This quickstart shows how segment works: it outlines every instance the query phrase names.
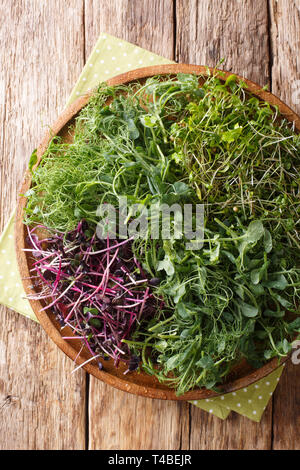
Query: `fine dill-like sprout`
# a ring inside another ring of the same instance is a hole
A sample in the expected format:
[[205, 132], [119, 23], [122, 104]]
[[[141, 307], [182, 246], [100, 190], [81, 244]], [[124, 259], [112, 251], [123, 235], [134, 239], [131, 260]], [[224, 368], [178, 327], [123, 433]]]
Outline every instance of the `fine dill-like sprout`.
[[203, 250], [186, 251], [185, 239], [153, 240], [149, 230], [145, 238], [134, 240], [133, 251], [146, 272], [159, 281], [155, 291], [158, 298], [163, 297], [166, 311], [149, 323], [142, 320], [133, 338], [127, 341], [130, 348], [141, 356], [143, 369], [176, 389], [178, 395], [198, 386], [213, 388], [222, 383], [233, 366], [244, 358], [256, 368], [271, 358], [285, 356], [291, 349], [292, 339], [300, 328], [298, 309], [300, 289], [299, 253], [300, 243], [298, 231], [299, 222], [300, 140], [292, 125], [283, 118], [276, 109], [248, 93], [244, 83], [239, 83], [233, 75], [224, 82], [213, 74], [199, 88], [198, 76], [179, 74], [175, 77], [153, 77], [144, 82], [112, 88], [102, 83], [89, 103], [81, 112], [76, 120], [73, 144], [64, 144], [57, 136], [53, 139], [33, 177], [33, 185], [27, 195], [26, 224], [42, 223], [51, 229], [66, 232], [74, 229], [80, 220], [85, 219], [92, 228], [97, 224], [97, 207], [104, 202], [118, 206], [119, 196], [126, 196], [131, 204], [138, 203], [149, 209], [151, 204], [203, 204], [205, 208], [205, 237]]

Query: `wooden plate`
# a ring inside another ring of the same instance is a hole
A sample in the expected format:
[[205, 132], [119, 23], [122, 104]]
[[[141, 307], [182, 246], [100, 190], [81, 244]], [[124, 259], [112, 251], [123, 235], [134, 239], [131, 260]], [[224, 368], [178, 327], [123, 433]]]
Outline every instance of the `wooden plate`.
[[[191, 400], [211, 398], [217, 395], [215, 392], [202, 388], [192, 390], [178, 397], [173, 390], [159, 383], [156, 378], [150, 376], [143, 372], [133, 372], [123, 375], [126, 366], [121, 365], [116, 369], [111, 360], [104, 363], [104, 370], [100, 371], [94, 360], [83, 367], [87, 372], [106, 383], [121, 390], [151, 398], [174, 400]], [[41, 311], [42, 303], [36, 300], [30, 300], [31, 306], [39, 321], [47, 333], [62, 351], [78, 364], [82, 363], [90, 357], [89, 352], [84, 350], [79, 356], [79, 344], [77, 348], [73, 342], [62, 339], [60, 326], [51, 311]], [[195, 73], [205, 77], [213, 70], [206, 67], [182, 64], [172, 64], [138, 69], [115, 77], [107, 81], [111, 85], [118, 85], [160, 74]], [[227, 393], [246, 387], [269, 374], [279, 366], [278, 359], [273, 359], [259, 369], [253, 370], [247, 363], [242, 363], [231, 372], [222, 388], [222, 393]], [[15, 240], [18, 263], [26, 294], [33, 294], [30, 278], [30, 262], [28, 252], [24, 252], [26, 233], [26, 228], [22, 222], [26, 198], [21, 196], [18, 201], [15, 229]], [[88, 103], [91, 93], [79, 98], [64, 111], [46, 134], [38, 149], [38, 164], [51, 139], [55, 135], [61, 135], [67, 142], [72, 138], [68, 132], [70, 126], [82, 108]], [[250, 92], [265, 101], [278, 107], [282, 115], [295, 124], [296, 129], [300, 132], [300, 117], [270, 92], [262, 90], [260, 86], [246, 79], [236, 76], [239, 80], [244, 80]], [[25, 175], [20, 193], [24, 195], [31, 185], [31, 175], [28, 170]], [[224, 72], [224, 81], [232, 73]], [[68, 335], [65, 327], [64, 336]], [[282, 362], [287, 361], [286, 357]]]

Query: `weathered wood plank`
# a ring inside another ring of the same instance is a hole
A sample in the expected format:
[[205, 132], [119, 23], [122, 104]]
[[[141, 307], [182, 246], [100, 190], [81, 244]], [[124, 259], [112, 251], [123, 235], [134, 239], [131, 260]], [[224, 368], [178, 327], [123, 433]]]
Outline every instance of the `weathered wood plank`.
[[[272, 71], [272, 91], [300, 115], [300, 0], [270, 0], [270, 6], [271, 32], [271, 46], [273, 54]], [[299, 398], [300, 380], [299, 365], [294, 365], [289, 363], [286, 370], [283, 375], [275, 392], [273, 402], [273, 448], [278, 450], [293, 449], [300, 449], [300, 405]]]
[[177, 34], [176, 61], [201, 65], [215, 66], [223, 57], [225, 61], [220, 68], [242, 75], [262, 85], [268, 84], [269, 74], [268, 25], [267, 0], [250, 0], [246, 2], [241, 0], [229, 0], [225, 2], [221, 0], [177, 0]]
[[136, 44], [153, 52], [161, 55], [169, 59], [173, 59], [173, 0], [153, 0], [150, 2], [147, 0], [110, 0], [109, 2], [105, 0], [85, 0], [85, 18], [86, 50], [88, 55], [100, 33], [107, 33]]
[[[176, 61], [212, 66], [216, 65], [220, 58], [225, 57], [224, 69], [238, 73], [263, 85], [269, 82], [268, 22], [267, 7], [267, 0], [251, 0], [247, 2], [232, 0], [225, 2], [221, 0], [177, 0], [177, 36]], [[232, 412], [225, 422], [191, 405], [191, 418], [190, 449], [269, 449], [271, 445], [272, 404], [270, 403], [259, 425]]]
[[167, 401], [149, 399], [132, 395], [125, 392], [121, 392], [91, 378], [90, 387], [89, 416], [90, 425], [89, 444], [89, 449], [104, 449], [115, 450], [119, 449], [138, 450], [188, 449], [189, 421], [189, 407], [187, 403], [178, 403]]
[[[188, 422], [189, 418], [188, 405], [141, 398], [113, 389], [90, 376], [89, 412], [89, 449], [188, 449]], [[134, 0], [129, 2], [124, 0], [100, 1], [92, 0], [85, 3], [86, 54], [89, 54], [100, 32], [115, 35], [168, 58], [173, 59], [173, 0], [158, 1]]]
[[[0, 171], [1, 205], [0, 210], [1, 230], [15, 204], [21, 180], [31, 152], [37, 145], [45, 129], [60, 113], [83, 65], [83, 1], [73, 0], [58, 0], [54, 2], [35, 0], [2, 0], [0, 7], [0, 40], [1, 44], [0, 55], [1, 70], [0, 81], [1, 98], [0, 103], [1, 132], [0, 149], [1, 160]], [[81, 449], [85, 447], [85, 373], [70, 375], [74, 365], [46, 336], [39, 325], [10, 310], [1, 308], [0, 351], [0, 449]]]

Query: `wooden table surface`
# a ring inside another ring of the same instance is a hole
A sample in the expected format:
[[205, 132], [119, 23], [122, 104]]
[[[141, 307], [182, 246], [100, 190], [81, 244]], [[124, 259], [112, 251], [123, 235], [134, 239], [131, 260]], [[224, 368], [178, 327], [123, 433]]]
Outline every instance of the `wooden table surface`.
[[[99, 34], [105, 32], [127, 40], [173, 60], [202, 65], [216, 65], [221, 58], [225, 58], [224, 67], [270, 88], [273, 92], [300, 114], [300, 0], [46, 0], [0, 0], [0, 66], [0, 178], [1, 196], [0, 221], [2, 229], [16, 203], [18, 189], [32, 149], [36, 147], [45, 129], [61, 111]], [[166, 402], [136, 397], [109, 387], [81, 371], [70, 376], [75, 365], [50, 340], [39, 325], [8, 309], [0, 308], [0, 449], [184, 449], [299, 449], [300, 434], [299, 367], [289, 363], [259, 425], [234, 413], [223, 421], [187, 403]]]

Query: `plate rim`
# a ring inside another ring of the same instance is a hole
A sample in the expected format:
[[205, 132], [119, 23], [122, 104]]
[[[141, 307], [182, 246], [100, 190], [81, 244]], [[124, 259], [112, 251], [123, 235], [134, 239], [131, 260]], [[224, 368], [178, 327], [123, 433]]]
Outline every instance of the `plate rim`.
[[[222, 385], [222, 391], [219, 393], [203, 388], [191, 390], [177, 397], [175, 390], [161, 385], [157, 380], [153, 387], [150, 387], [126, 380], [127, 376], [123, 378], [104, 371], [100, 371], [93, 361], [82, 367], [85, 371], [109, 385], [121, 390], [133, 394], [150, 398], [178, 401], [199, 400], [212, 398], [239, 390], [248, 387], [259, 380], [264, 378], [276, 370], [289, 359], [289, 355], [279, 360], [275, 358], [269, 361], [260, 368], [244, 376]], [[206, 77], [210, 74], [215, 73], [220, 74], [220, 79], [225, 79], [234, 74], [238, 81], [245, 82], [249, 91], [256, 96], [274, 106], [278, 106], [280, 113], [288, 120], [295, 123], [295, 127], [300, 133], [300, 118], [293, 110], [277, 97], [254, 82], [237, 74], [210, 67], [187, 64], [168, 64], [164, 65], [152, 66], [140, 68], [120, 74], [108, 80], [107, 83], [112, 86], [146, 78], [156, 75], [166, 75], [180, 73], [193, 73]], [[31, 172], [27, 170], [24, 177], [18, 199], [15, 223], [15, 246], [18, 265], [25, 293], [29, 295], [31, 283], [26, 252], [22, 250], [25, 246], [25, 226], [23, 222], [24, 210], [26, 203], [26, 197], [22, 196], [29, 188], [31, 184]], [[69, 106], [65, 108], [45, 134], [37, 150], [37, 162], [34, 168], [38, 165], [51, 139], [61, 131], [80, 111], [88, 102], [93, 93], [92, 89], [81, 96]], [[38, 300], [28, 299], [35, 314], [41, 325], [48, 335], [60, 349], [78, 365], [84, 363], [85, 359], [78, 355], [78, 351], [66, 340], [62, 340], [62, 336], [51, 320], [47, 310], [41, 311], [42, 304]], [[152, 377], [144, 372], [140, 372], [145, 376]], [[135, 372], [137, 377], [141, 373]]]

